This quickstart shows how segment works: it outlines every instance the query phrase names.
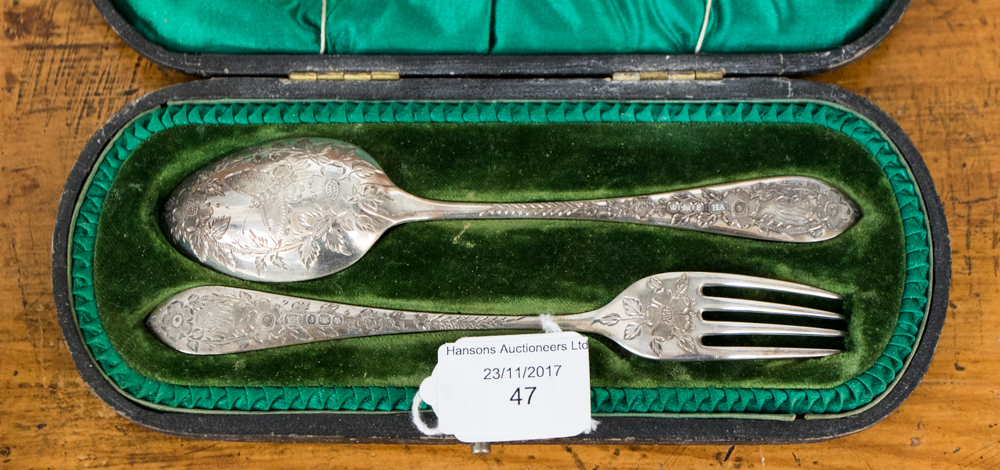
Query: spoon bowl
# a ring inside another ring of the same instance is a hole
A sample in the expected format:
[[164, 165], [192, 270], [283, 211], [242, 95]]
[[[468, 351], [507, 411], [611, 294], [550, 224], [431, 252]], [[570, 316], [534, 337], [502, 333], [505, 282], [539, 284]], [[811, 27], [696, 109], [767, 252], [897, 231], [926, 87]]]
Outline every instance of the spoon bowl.
[[406, 222], [443, 219], [483, 219], [518, 218], [596, 220], [668, 226], [756, 239], [791, 242], [817, 242], [835, 237], [855, 223], [861, 212], [846, 195], [820, 181], [796, 176], [762, 179], [652, 195], [594, 200], [489, 204], [469, 204], [437, 202], [410, 195], [393, 184], [371, 156], [357, 146], [330, 139], [306, 138], [277, 141], [235, 152], [193, 173], [175, 189], [164, 206], [163, 221], [173, 243], [189, 256], [218, 271], [242, 279], [266, 282], [283, 282], [315, 279], [343, 270], [358, 261], [390, 227]]

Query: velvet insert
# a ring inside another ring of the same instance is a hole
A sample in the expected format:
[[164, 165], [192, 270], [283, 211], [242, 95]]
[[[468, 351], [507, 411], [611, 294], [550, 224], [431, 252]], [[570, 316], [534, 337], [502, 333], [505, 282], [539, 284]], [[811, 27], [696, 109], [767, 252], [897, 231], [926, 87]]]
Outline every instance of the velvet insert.
[[[686, 54], [695, 52], [705, 13], [705, 2], [688, 0], [368, 0], [327, 0], [324, 41], [326, 54], [658, 54]], [[170, 51], [197, 54], [319, 54], [323, 18], [322, 0], [275, 1], [255, 0], [199, 2], [164, 0], [111, 0], [119, 12], [144, 38]], [[863, 35], [881, 18], [892, 0], [714, 0], [701, 52], [722, 54], [818, 52], [840, 48]]]
[[[379, 307], [492, 314], [570, 313], [601, 306], [637, 278], [665, 271], [714, 270], [798, 281], [844, 294], [850, 317], [848, 352], [822, 359], [720, 362], [661, 362], [637, 358], [598, 338], [590, 340], [594, 412], [690, 412], [835, 413], [863, 406], [888, 387], [912, 350], [926, 306], [929, 281], [929, 242], [919, 195], [902, 161], [879, 131], [848, 111], [818, 103], [197, 103], [168, 105], [136, 119], [108, 148], [80, 202], [70, 249], [74, 306], [83, 336], [100, 367], [123, 392], [148, 404], [185, 409], [264, 410], [408, 410], [414, 388], [433, 366], [437, 345], [468, 333], [441, 333], [344, 340], [226, 356], [188, 356], [169, 350], [147, 332], [141, 322], [156, 305], [183, 288], [214, 283]], [[157, 213], [167, 193], [188, 172], [225, 152], [276, 138], [304, 135], [334, 137], [366, 148], [399, 186], [419, 196], [458, 201], [550, 200], [633, 195], [778, 174], [801, 174], [821, 178], [845, 190], [866, 214], [858, 225], [836, 240], [808, 245], [776, 244], [665, 228], [589, 222], [505, 221], [456, 221], [409, 224], [391, 230], [361, 262], [344, 272], [315, 281], [277, 285], [238, 281], [209, 270], [173, 251], [157, 225]]]

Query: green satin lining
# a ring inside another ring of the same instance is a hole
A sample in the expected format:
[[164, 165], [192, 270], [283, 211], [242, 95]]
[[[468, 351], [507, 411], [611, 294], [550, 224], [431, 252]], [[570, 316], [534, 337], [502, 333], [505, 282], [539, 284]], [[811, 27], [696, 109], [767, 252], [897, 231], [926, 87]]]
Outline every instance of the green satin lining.
[[[695, 51], [704, 18], [705, 2], [688, 0], [581, 1], [571, 0], [496, 0], [494, 54], [623, 54], [636, 53], [687, 54]], [[818, 52], [842, 47], [864, 34], [884, 14], [891, 0], [714, 0], [701, 52], [722, 54]]]
[[[636, 53], [685, 54], [694, 52], [706, 9], [703, 0], [494, 0], [327, 0], [325, 54], [621, 54]], [[112, 0], [120, 14], [146, 39], [170, 51], [189, 53], [268, 54], [317, 54], [320, 50], [322, 0], [277, 1], [263, 0], [197, 2], [165, 0]], [[839, 48], [857, 39], [881, 18], [893, 0], [714, 0], [701, 53], [770, 53], [817, 52]]]
[[905, 283], [899, 320], [884, 352], [866, 372], [830, 389], [723, 388], [592, 388], [592, 409], [596, 412], [658, 412], [839, 413], [866, 405], [890, 386], [913, 349], [927, 305], [930, 280], [929, 241], [923, 208], [914, 183], [898, 154], [877, 130], [850, 112], [817, 103], [354, 103], [283, 103], [263, 104], [170, 105], [138, 118], [110, 144], [105, 158], [94, 168], [93, 179], [82, 195], [70, 246], [73, 303], [82, 335], [99, 367], [125, 394], [151, 404], [184, 409], [230, 410], [408, 410], [414, 391], [413, 387], [232, 387], [176, 385], [145, 377], [128, 366], [112, 345], [102, 325], [95, 301], [93, 260], [97, 226], [104, 199], [122, 164], [141, 143], [158, 131], [184, 124], [223, 124], [341, 122], [608, 122], [702, 122], [815, 124], [847, 135], [866, 148], [885, 173], [902, 216], [906, 250]]

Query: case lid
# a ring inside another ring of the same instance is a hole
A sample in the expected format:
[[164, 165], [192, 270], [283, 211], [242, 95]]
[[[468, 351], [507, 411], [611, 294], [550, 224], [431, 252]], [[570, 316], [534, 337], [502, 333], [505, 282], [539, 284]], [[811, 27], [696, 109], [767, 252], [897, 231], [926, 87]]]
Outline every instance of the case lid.
[[[730, 4], [723, 0], [659, 2], [649, 0], [617, 2], [551, 0], [543, 4], [525, 0], [462, 0], [451, 7], [433, 2], [423, 6], [450, 17], [429, 16], [413, 2], [353, 3], [333, 0], [302, 0], [288, 4], [264, 0], [240, 5], [242, 13], [229, 15], [211, 10], [227, 7], [217, 5], [194, 8], [181, 4], [119, 0], [94, 0], [97, 8], [126, 43], [151, 60], [172, 69], [199, 76], [264, 76], [318, 78], [343, 79], [345, 75], [322, 72], [388, 72], [373, 78], [418, 77], [606, 77], [616, 75], [620, 79], [711, 78], [757, 75], [804, 75], [824, 72], [850, 63], [871, 51], [889, 34], [909, 4], [909, 0], [874, 0], [869, 11], [808, 0], [786, 0], [786, 4]], [[279, 23], [286, 19], [289, 29], [276, 24], [246, 29], [245, 24], [258, 24], [253, 9]], [[206, 31], [206, 25], [220, 28], [211, 34], [221, 39], [194, 37]], [[311, 44], [327, 53], [308, 53]], [[836, 48], [838, 36], [849, 42]], [[803, 52], [831, 46], [835, 48], [814, 52]], [[371, 80], [371, 74], [352, 77]]]

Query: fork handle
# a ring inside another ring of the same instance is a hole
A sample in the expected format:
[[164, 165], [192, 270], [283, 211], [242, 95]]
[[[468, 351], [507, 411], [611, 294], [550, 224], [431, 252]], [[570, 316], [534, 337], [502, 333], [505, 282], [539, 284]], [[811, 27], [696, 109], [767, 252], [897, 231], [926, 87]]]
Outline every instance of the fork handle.
[[812, 242], [830, 239], [840, 234], [855, 222], [859, 213], [849, 198], [823, 182], [806, 177], [780, 177], [704, 187], [689, 190], [630, 197], [569, 201], [481, 204], [448, 203], [423, 200], [408, 220], [457, 219], [556, 219], [610, 221], [673, 227], [756, 239], [792, 242]]
[[[308, 300], [234, 288], [210, 286], [190, 289], [174, 296], [147, 318], [147, 326], [162, 342], [183, 353], [199, 355], [214, 355], [266, 349], [282, 346], [355, 337], [456, 330], [541, 330], [541, 319], [536, 316], [473, 315], [428, 313], [352, 306], [319, 301]], [[575, 315], [556, 316], [557, 324], [566, 329], [573, 329]]]

